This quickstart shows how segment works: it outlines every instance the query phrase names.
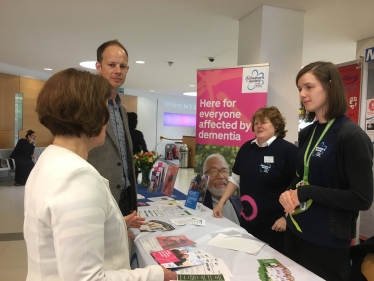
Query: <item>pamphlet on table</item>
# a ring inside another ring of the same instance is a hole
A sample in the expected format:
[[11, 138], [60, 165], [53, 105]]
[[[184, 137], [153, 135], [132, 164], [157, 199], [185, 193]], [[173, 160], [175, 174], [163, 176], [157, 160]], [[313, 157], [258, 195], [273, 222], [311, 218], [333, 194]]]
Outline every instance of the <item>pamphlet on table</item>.
[[177, 175], [178, 175], [179, 167], [174, 165], [169, 165], [167, 169], [166, 175], [160, 192], [170, 197], [174, 188], [175, 183]]
[[185, 206], [192, 209], [199, 211], [201, 210], [204, 200], [206, 194], [207, 186], [207, 185], [209, 181], [209, 176], [207, 175], [202, 174], [198, 174], [192, 178], [187, 196], [185, 203]]
[[237, 251], [241, 251], [250, 254], [257, 255], [258, 253], [266, 244], [258, 240], [252, 236], [248, 234], [241, 234], [227, 235], [220, 233], [211, 240], [206, 244], [226, 249], [236, 250]]
[[295, 280], [294, 278], [291, 274], [290, 270], [279, 262], [278, 260], [274, 259], [259, 259], [258, 261], [260, 265], [260, 266], [258, 270], [259, 276], [261, 281], [265, 281], [272, 280], [276, 281], [291, 280]]
[[172, 268], [189, 267], [199, 265], [203, 265], [204, 263], [193, 251], [190, 247], [174, 247], [171, 249], [151, 252], [151, 254], [156, 261], [160, 264], [167, 268]]
[[139, 228], [141, 232], [147, 232], [164, 231], [170, 231], [175, 229], [172, 225], [166, 222], [157, 220], [151, 220], [146, 222], [144, 222], [146, 223]]
[[169, 219], [169, 221], [176, 225], [181, 226], [188, 225], [205, 226], [206, 226], [206, 224], [205, 219], [204, 219], [197, 217], [185, 217], [187, 218], [175, 219]]
[[234, 277], [222, 259], [215, 258], [211, 253], [206, 252], [202, 250], [195, 250], [194, 252], [198, 258], [202, 260], [204, 264], [203, 265], [190, 267], [183, 269], [179, 269], [175, 272], [178, 274], [178, 280], [181, 280], [179, 275], [190, 275], [192, 279], [185, 279], [186, 277], [182, 280], [227, 280], [229, 281], [231, 277]]
[[139, 208], [138, 211], [138, 216], [145, 217], [145, 218], [150, 217], [158, 217], [165, 216], [165, 215], [161, 210], [157, 209], [147, 209]]
[[166, 196], [161, 196], [163, 197], [149, 197], [148, 200], [155, 202], [161, 201], [174, 200], [175, 200], [174, 198]]
[[169, 201], [157, 201], [156, 203], [158, 204], [158, 208], [167, 216], [175, 217], [176, 216], [192, 216], [193, 214], [194, 213], [189, 210], [188, 210], [182, 205], [178, 201], [172, 200], [174, 201], [167, 200]]
[[151, 237], [139, 239], [139, 241], [143, 247], [145, 251], [150, 252], [148, 253], [155, 251], [167, 250], [178, 247], [183, 247], [193, 245], [195, 244], [195, 242], [189, 239], [184, 235], [177, 235], [173, 236], [161, 236]]

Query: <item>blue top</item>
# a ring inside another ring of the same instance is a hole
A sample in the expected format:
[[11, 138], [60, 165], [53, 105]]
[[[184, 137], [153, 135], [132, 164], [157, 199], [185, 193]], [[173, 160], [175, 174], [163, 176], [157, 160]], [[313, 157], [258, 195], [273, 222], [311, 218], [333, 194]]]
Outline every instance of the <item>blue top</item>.
[[240, 193], [243, 208], [241, 212], [241, 216], [246, 222], [256, 226], [266, 225], [270, 223], [273, 223], [284, 215], [284, 210], [279, 201], [279, 197], [286, 189], [295, 177], [296, 161], [298, 150], [296, 146], [286, 141], [282, 138], [276, 138], [270, 146], [260, 147], [251, 140], [245, 143], [238, 152], [232, 172], [240, 176]]
[[[298, 231], [293, 223], [289, 220], [287, 225], [295, 234], [312, 243], [319, 245], [328, 247], [345, 248], [349, 247], [351, 241], [342, 239], [328, 233], [329, 223], [330, 219], [329, 217], [330, 207], [315, 201], [313, 201], [312, 205], [305, 211], [295, 215], [293, 217], [299, 226], [302, 232]], [[314, 185], [326, 188], [332, 188], [332, 184], [336, 158], [336, 139], [339, 131], [342, 125], [348, 118], [342, 117], [336, 119], [319, 143], [310, 158], [308, 182], [310, 185]], [[304, 155], [310, 139], [311, 134], [300, 148], [299, 154], [297, 158], [297, 173], [302, 177], [304, 170]], [[319, 124], [317, 120], [313, 125], [316, 129], [310, 147], [312, 148], [328, 123]]]

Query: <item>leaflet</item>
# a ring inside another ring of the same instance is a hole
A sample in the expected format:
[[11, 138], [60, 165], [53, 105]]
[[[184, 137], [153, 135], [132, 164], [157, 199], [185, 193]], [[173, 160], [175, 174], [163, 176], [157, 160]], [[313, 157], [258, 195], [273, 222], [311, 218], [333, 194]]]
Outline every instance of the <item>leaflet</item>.
[[189, 218], [173, 219], [169, 219], [169, 221], [176, 225], [181, 226], [188, 224], [192, 225], [201, 226], [206, 226], [206, 220], [198, 217], [187, 217]]
[[150, 197], [146, 199], [156, 202], [161, 201], [174, 200], [176, 200], [171, 197], [166, 196], [162, 196], [160, 197]]
[[157, 202], [158, 204], [159, 209], [167, 216], [175, 217], [176, 216], [190, 216], [194, 214], [190, 211], [184, 208], [184, 206], [180, 205], [178, 201], [168, 201], [166, 202]]
[[180, 247], [174, 248], [168, 250], [164, 250], [151, 252], [151, 254], [156, 261], [161, 265], [167, 268], [171, 268], [188, 267], [194, 266], [203, 265], [204, 262], [196, 255], [190, 247]]
[[274, 259], [259, 259], [258, 261], [260, 265], [259, 269], [258, 270], [259, 276], [261, 281], [273, 280], [276, 281], [290, 280], [294, 280], [294, 278], [291, 274], [290, 270], [279, 262], [278, 260]]
[[164, 231], [170, 231], [176, 229], [171, 225], [163, 221], [155, 220], [151, 220], [146, 222], [144, 222], [146, 223], [139, 228], [141, 232], [147, 232]]
[[165, 250], [174, 248], [179, 247], [189, 246], [195, 244], [195, 242], [189, 239], [184, 235], [177, 235], [173, 236], [159, 236], [140, 239], [139, 240], [145, 251], [149, 252]]
[[165, 216], [165, 215], [161, 210], [157, 209], [147, 209], [139, 208], [138, 211], [138, 216], [145, 217], [158, 217]]
[[240, 237], [236, 235], [229, 236], [221, 233], [218, 234], [206, 244], [222, 248], [240, 251], [245, 252], [249, 254], [257, 255], [257, 254], [266, 244], [260, 241], [255, 239], [249, 235], [245, 234], [240, 234], [239, 233]]

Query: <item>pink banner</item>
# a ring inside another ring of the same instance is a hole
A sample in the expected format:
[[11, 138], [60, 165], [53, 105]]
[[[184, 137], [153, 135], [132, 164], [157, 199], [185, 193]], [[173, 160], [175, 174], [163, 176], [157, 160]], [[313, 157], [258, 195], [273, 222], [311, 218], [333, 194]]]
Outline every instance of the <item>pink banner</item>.
[[223, 146], [240, 146], [245, 142], [254, 137], [251, 127], [251, 118], [254, 112], [260, 108], [266, 106], [267, 94], [268, 66], [261, 66], [259, 67], [242, 67], [225, 69], [209, 70], [201, 70], [197, 72], [197, 105], [196, 128], [196, 144], [214, 145]]

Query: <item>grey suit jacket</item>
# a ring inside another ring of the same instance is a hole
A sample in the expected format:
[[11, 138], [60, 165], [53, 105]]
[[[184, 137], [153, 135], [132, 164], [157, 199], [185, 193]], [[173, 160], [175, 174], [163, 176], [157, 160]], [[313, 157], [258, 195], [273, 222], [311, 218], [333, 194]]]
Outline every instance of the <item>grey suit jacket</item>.
[[[106, 135], [104, 145], [95, 148], [90, 151], [88, 157], [88, 162], [96, 168], [102, 177], [106, 178], [109, 182], [111, 192], [117, 203], [119, 202], [121, 190], [122, 174], [122, 161], [117, 140], [111, 122], [108, 122], [106, 130]], [[129, 172], [129, 178], [131, 186], [130, 185], [131, 203], [130, 210], [137, 210], [137, 192], [136, 183], [133, 160], [132, 157], [132, 141], [128, 126], [127, 112], [123, 106], [120, 107], [126, 137], [127, 161]]]

